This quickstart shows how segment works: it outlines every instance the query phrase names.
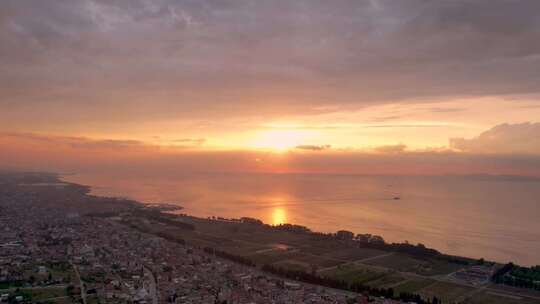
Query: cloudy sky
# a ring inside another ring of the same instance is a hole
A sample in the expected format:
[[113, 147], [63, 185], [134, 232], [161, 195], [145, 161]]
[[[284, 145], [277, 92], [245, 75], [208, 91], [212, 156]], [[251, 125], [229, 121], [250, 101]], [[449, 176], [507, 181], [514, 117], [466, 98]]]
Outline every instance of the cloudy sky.
[[68, 170], [81, 170], [81, 163], [103, 164], [127, 161], [158, 167], [193, 166], [198, 170], [240, 170], [369, 173], [460, 173], [537, 174], [540, 168], [540, 1], [532, 0], [423, 1], [419, 0], [323, 1], [308, 0], [284, 1], [222, 0], [173, 1], [159, 0], [93, 0], [57, 1], [3, 0], [0, 9], [0, 166]]

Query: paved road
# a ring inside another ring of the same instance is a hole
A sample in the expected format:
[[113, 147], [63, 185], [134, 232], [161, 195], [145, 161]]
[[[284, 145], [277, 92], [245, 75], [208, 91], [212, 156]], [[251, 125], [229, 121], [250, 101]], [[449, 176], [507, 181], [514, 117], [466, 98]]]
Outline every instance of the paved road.
[[154, 304], [158, 304], [159, 300], [159, 298], [157, 288], [157, 284], [156, 279], [153, 273], [148, 267], [144, 266], [144, 271], [149, 274], [150, 280], [150, 294], [152, 298], [152, 303]]
[[81, 296], [81, 298], [83, 302], [83, 304], [87, 304], [86, 293], [84, 283], [82, 280], [78, 269], [77, 266], [72, 263], [71, 262], [72, 267], [73, 267], [78, 280], [79, 280]]

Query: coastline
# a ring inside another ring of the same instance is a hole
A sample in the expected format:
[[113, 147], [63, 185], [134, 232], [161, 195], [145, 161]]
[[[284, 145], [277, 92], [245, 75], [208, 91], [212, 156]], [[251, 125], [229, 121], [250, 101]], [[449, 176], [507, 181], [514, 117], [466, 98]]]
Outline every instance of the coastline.
[[[446, 255], [424, 246], [405, 243], [386, 243], [379, 237], [366, 234], [357, 236], [347, 231], [339, 231], [334, 234], [314, 232], [303, 226], [288, 224], [272, 226], [253, 218], [230, 219], [220, 218], [203, 218], [182, 214], [174, 214], [154, 208], [138, 201], [121, 198], [96, 196], [89, 194], [90, 187], [72, 182], [63, 182], [63, 186], [58, 186], [58, 180], [48, 179], [44, 181], [39, 179], [22, 183], [16, 180], [10, 184], [24, 196], [28, 193], [36, 196], [46, 209], [51, 207], [74, 219], [79, 218], [84, 221], [110, 223], [204, 251], [211, 256], [216, 256], [284, 278], [327, 287], [362, 293], [367, 292], [372, 295], [403, 299], [420, 296], [428, 301], [433, 295], [448, 302], [458, 299], [455, 294], [458, 290], [463, 296], [479, 293], [487, 297], [494, 292], [510, 297], [517, 295], [530, 299], [540, 299], [540, 295], [531, 289], [516, 289], [500, 283], [508, 279], [508, 274], [518, 266], [511, 264], [506, 265], [463, 257]], [[410, 290], [410, 283], [416, 288]]]
[[[168, 218], [171, 216], [187, 217], [199, 220], [206, 220], [236, 223], [243, 223], [247, 222], [261, 224], [270, 227], [276, 227], [273, 225], [265, 223], [261, 220], [247, 217], [233, 218], [226, 218], [217, 216], [213, 218], [205, 218], [179, 212], [185, 209], [183, 207], [166, 203], [151, 203], [143, 202], [127, 197], [110, 197], [91, 194], [92, 190], [92, 186], [88, 185], [84, 185], [72, 182], [66, 181], [62, 175], [58, 175], [58, 180], [63, 183], [69, 184], [74, 186], [81, 187], [87, 191], [87, 195], [96, 196], [94, 197], [119, 200], [127, 200], [141, 208], [159, 212]], [[311, 230], [310, 228], [292, 223], [285, 223], [281, 226], [294, 227], [291, 229], [303, 232], [313, 233], [319, 235], [329, 235], [325, 233]], [[480, 259], [483, 257], [469, 257], [446, 254], [434, 248], [426, 248], [426, 249], [435, 251], [446, 257], [459, 259], [474, 260]], [[507, 262], [495, 261], [486, 261], [487, 263], [502, 264]], [[375, 237], [380, 238], [384, 241], [384, 236], [379, 236], [375, 235]], [[409, 244], [406, 241], [402, 243], [392, 243], [395, 244]], [[336, 232], [341, 231], [345, 231], [337, 228]]]
[[[519, 182], [496, 179], [480, 179], [468, 177], [404, 177], [312, 175], [238, 174], [202, 173], [162, 177], [156, 175], [148, 176], [102, 173], [83, 174], [67, 177], [68, 180], [93, 186], [91, 194], [110, 196], [127, 196], [143, 202], [177, 202], [185, 208], [182, 212], [203, 218], [218, 216], [230, 218], [248, 217], [257, 218], [268, 224], [291, 223], [299, 224], [324, 233], [334, 233], [337, 228], [359, 233], [369, 233], [383, 236], [386, 241], [399, 243], [405, 240], [415, 244], [420, 243], [451, 255], [470, 257], [482, 257], [488, 260], [502, 262], [512, 261], [524, 265], [536, 265], [540, 259], [540, 243], [531, 241], [540, 238], [540, 227], [535, 199], [540, 193], [538, 182]], [[509, 201], [519, 202], [520, 208], [513, 208]], [[390, 200], [395, 196], [401, 197], [400, 201]]]
[[[313, 228], [314, 219], [307, 218], [300, 209], [302, 205], [294, 206], [284, 206], [273, 204], [245, 203], [241, 205], [234, 204], [229, 207], [224, 204], [211, 212], [212, 206], [207, 210], [208, 202], [197, 203], [197, 204], [190, 203], [182, 204], [183, 209], [171, 212], [187, 213], [195, 217], [205, 218], [212, 217], [233, 218], [250, 217], [260, 219], [264, 222], [274, 225], [278, 223], [293, 223], [308, 227], [313, 231], [328, 233], [334, 233], [339, 229], [345, 229], [357, 233], [365, 233], [378, 234], [390, 242], [401, 243], [408, 240], [415, 244], [422, 243], [429, 247], [453, 256], [477, 259], [482, 258], [500, 263], [506, 263], [510, 261], [532, 266], [538, 263], [530, 252], [536, 252], [524, 249], [533, 249], [537, 246], [517, 244], [520, 246], [513, 249], [502, 243], [504, 238], [512, 237], [512, 235], [505, 236], [489, 234], [489, 241], [477, 240], [479, 232], [486, 234], [486, 230], [471, 230], [472, 227], [456, 225], [434, 230], [435, 235], [430, 235], [431, 231], [427, 230], [423, 233], [416, 233], [429, 228], [433, 224], [438, 225], [438, 220], [429, 218], [429, 222], [419, 222], [421, 228], [415, 228], [403, 230], [402, 224], [397, 224], [390, 218], [383, 217], [379, 220], [375, 220], [366, 224], [357, 225], [349, 219], [340, 226], [338, 220], [331, 224], [316, 225]], [[183, 200], [171, 195], [169, 189], [166, 195], [146, 195], [162, 189], [158, 188], [133, 189], [138, 179], [131, 180], [127, 183], [115, 183], [121, 176], [111, 179], [112, 184], [98, 183], [97, 187], [89, 186], [91, 190], [90, 194], [98, 196], [114, 196], [138, 201], [144, 206], [148, 201], [143, 199], [150, 199], [149, 202], [170, 201]], [[411, 204], [410, 196], [397, 194], [389, 196], [392, 198], [397, 196], [402, 198], [398, 206], [384, 207], [377, 209], [367, 209], [365, 213], [369, 217], [370, 212], [377, 211], [379, 217], [389, 214], [396, 214], [390, 216], [395, 216], [404, 211], [402, 205]], [[78, 175], [83, 178], [75, 178], [71, 175], [63, 180], [73, 180], [77, 183], [90, 184], [97, 176]], [[326, 210], [333, 211], [332, 207], [322, 209], [317, 201], [316, 210]], [[390, 224], [391, 233], [381, 227], [386, 224]], [[510, 252], [522, 252], [516, 260]], [[463, 227], [463, 229], [458, 229], [457, 233], [451, 232], [454, 227]], [[125, 198], [124, 193], [130, 193], [130, 198]], [[445, 240], [444, 235], [450, 233], [449, 238]], [[487, 245], [491, 245], [490, 250], [485, 249]], [[245, 204], [248, 209], [234, 209], [242, 208]], [[223, 197], [223, 202], [231, 198]], [[407, 221], [415, 220], [410, 216]], [[308, 211], [310, 204], [305, 204]], [[361, 201], [363, 206], [368, 202]], [[159, 181], [153, 185], [161, 185]], [[469, 231], [477, 233], [469, 235]], [[239, 212], [235, 210], [243, 210], [246, 212]], [[319, 220], [325, 220], [323, 215]], [[290, 215], [297, 218], [290, 219]], [[395, 202], [394, 198], [388, 201]], [[354, 205], [347, 202], [352, 208]], [[475, 247], [467, 247], [472, 244]], [[430, 214], [423, 214], [424, 217]], [[469, 219], [474, 221], [474, 217]], [[258, 216], [264, 213], [262, 217]], [[380, 202], [376, 204], [384, 204]]]

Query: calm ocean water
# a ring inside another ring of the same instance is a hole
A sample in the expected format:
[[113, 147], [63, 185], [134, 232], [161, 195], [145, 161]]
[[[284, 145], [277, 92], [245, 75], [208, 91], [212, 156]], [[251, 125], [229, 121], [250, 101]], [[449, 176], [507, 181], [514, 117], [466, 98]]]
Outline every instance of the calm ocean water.
[[526, 265], [540, 264], [540, 180], [533, 180], [499, 177], [458, 177], [454, 176], [436, 177], [384, 176], [245, 174], [191, 174], [165, 178], [114, 175], [80, 174], [65, 177], [67, 180], [93, 186], [93, 194], [129, 197], [145, 202], [177, 204], [185, 208], [184, 212], [195, 216], [254, 217], [271, 224], [292, 223], [304, 225], [316, 231], [331, 232], [344, 229], [359, 233], [381, 234], [387, 241], [422, 243], [446, 253], [505, 262], [511, 261]]

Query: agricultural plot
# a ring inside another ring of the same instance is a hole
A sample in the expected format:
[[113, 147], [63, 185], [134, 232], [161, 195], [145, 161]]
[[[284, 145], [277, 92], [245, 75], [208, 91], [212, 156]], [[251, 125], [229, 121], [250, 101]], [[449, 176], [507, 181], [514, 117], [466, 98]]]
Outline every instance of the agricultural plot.
[[323, 255], [329, 258], [350, 261], [362, 260], [363, 259], [370, 258], [388, 253], [377, 249], [364, 248], [344, 248], [346, 249], [334, 250]]
[[328, 277], [353, 283], [367, 284], [373, 281], [379, 280], [389, 274], [388, 272], [378, 272], [365, 267], [351, 265], [347, 265], [342, 267], [338, 267], [321, 273], [322, 276]]
[[245, 257], [260, 265], [271, 264], [278, 262], [292, 259], [300, 261], [303, 256], [303, 254], [296, 251], [279, 251], [275, 250], [273, 251], [269, 251], [262, 253], [256, 253]]
[[332, 248], [321, 246], [309, 246], [305, 247], [302, 247], [301, 250], [305, 252], [309, 252], [310, 254], [319, 255], [326, 255], [336, 251], [336, 247]]
[[283, 269], [297, 271], [311, 272], [311, 265], [307, 264], [307, 263], [291, 259], [292, 260], [287, 260], [278, 262], [273, 264], [273, 266]]
[[306, 254], [306, 255], [299, 259], [296, 260], [306, 263], [310, 265], [314, 265], [318, 268], [323, 268], [336, 266], [344, 263], [343, 261], [339, 260], [326, 258], [321, 256], [318, 256], [310, 254]]
[[448, 262], [443, 260], [435, 259], [431, 259], [426, 261], [428, 263], [427, 266], [420, 268], [418, 273], [422, 275], [428, 276], [437, 275], [445, 275], [456, 271], [463, 268], [465, 266], [463, 265]]
[[425, 288], [430, 285], [435, 283], [437, 281], [430, 279], [426, 279], [419, 278], [415, 279], [410, 279], [401, 284], [397, 285], [398, 286], [393, 287], [396, 294], [398, 294], [402, 292], [411, 293], [418, 293], [421, 289]]
[[56, 264], [51, 264], [47, 265], [47, 269], [49, 273], [50, 271], [51, 277], [55, 280], [60, 280], [64, 282], [70, 282], [75, 276], [74, 270], [73, 269], [71, 265], [67, 263], [60, 263]]
[[60, 287], [46, 287], [44, 288], [23, 289], [23, 292], [24, 291], [30, 294], [31, 296], [32, 301], [42, 301], [51, 300], [55, 298], [63, 297], [67, 297], [66, 288]]
[[451, 303], [455, 300], [461, 297], [470, 293], [475, 290], [474, 288], [445, 282], [437, 282], [420, 290], [419, 294], [427, 298], [431, 298], [436, 295], [438, 298], [443, 300], [444, 303]]
[[367, 261], [364, 263], [371, 265], [388, 268], [403, 272], [408, 272], [426, 276], [447, 274], [457, 270], [464, 266], [461, 265], [450, 263], [443, 260], [431, 259], [425, 259], [415, 258], [405, 254], [396, 253], [396, 254], [385, 256]]
[[407, 279], [402, 275], [397, 273], [390, 273], [376, 280], [371, 281], [366, 283], [367, 285], [371, 287], [384, 288], [393, 288], [403, 282], [406, 282]]
[[373, 259], [365, 262], [366, 264], [371, 265], [383, 267], [393, 269], [404, 272], [415, 272], [426, 264], [424, 261], [410, 257], [410, 256], [402, 254], [395, 254], [386, 256], [379, 258]]
[[248, 256], [256, 253], [260, 251], [269, 249], [273, 248], [271, 246], [261, 245], [248, 244], [243, 242], [231, 242], [231, 243], [224, 246], [219, 246], [218, 249], [233, 254], [241, 256]]

